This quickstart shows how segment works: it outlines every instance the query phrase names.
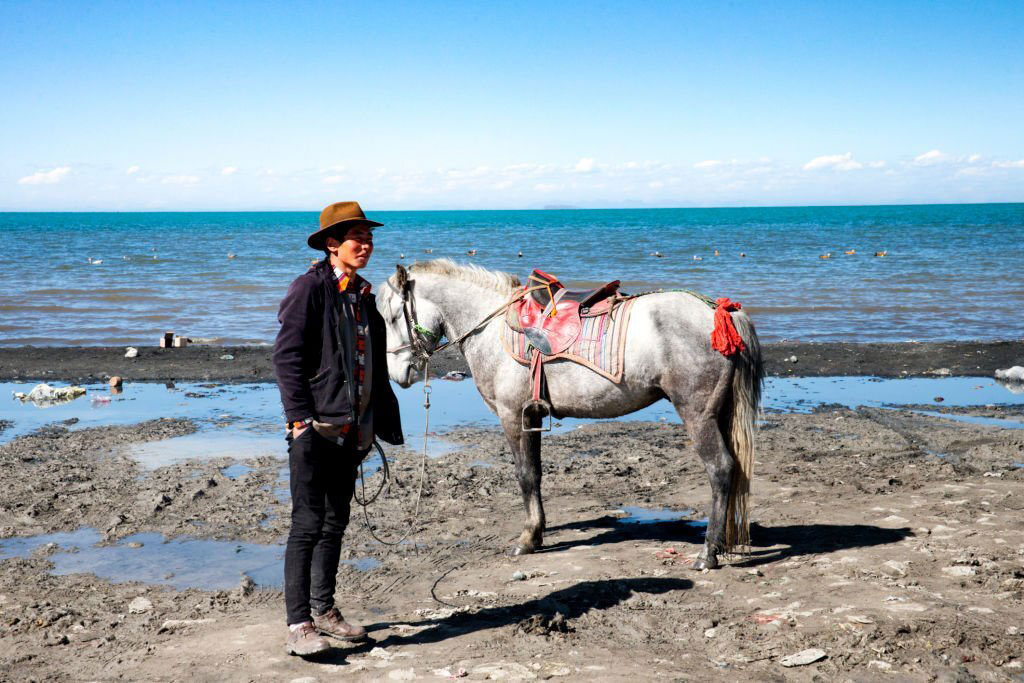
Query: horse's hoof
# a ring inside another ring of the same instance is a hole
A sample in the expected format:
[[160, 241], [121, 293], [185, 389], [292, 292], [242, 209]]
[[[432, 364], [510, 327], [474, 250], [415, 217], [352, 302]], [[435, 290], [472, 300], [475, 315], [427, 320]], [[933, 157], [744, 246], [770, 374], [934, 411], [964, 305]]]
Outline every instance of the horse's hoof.
[[719, 563], [717, 558], [707, 558], [701, 557], [694, 561], [693, 565], [692, 565], [695, 570], [703, 570], [707, 569], [710, 570], [719, 568]]
[[512, 554], [514, 556], [518, 556], [522, 555], [531, 554], [534, 552], [534, 548], [528, 546], [518, 545], [513, 549]]

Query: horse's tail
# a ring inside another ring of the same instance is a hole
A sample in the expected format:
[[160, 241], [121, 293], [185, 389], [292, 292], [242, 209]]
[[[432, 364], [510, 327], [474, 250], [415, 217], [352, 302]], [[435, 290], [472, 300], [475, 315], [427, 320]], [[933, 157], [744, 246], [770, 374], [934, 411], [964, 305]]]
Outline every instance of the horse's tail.
[[732, 320], [747, 349], [733, 356], [734, 370], [732, 386], [732, 410], [728, 423], [727, 444], [735, 462], [726, 513], [725, 542], [726, 552], [750, 544], [748, 501], [753, 468], [756, 422], [759, 416], [764, 375], [764, 368], [760, 345], [753, 323], [743, 311], [732, 312]]

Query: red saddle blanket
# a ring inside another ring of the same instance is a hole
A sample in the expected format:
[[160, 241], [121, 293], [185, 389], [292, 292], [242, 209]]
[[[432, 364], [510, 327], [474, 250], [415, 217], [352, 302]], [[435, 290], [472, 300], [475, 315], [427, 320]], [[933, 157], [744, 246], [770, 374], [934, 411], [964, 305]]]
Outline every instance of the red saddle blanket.
[[580, 334], [582, 327], [581, 316], [599, 314], [612, 308], [618, 291], [619, 281], [615, 280], [595, 289], [587, 290], [569, 290], [554, 276], [535, 268], [529, 277], [524, 296], [512, 307], [516, 319], [509, 319], [509, 324], [524, 333], [530, 344], [544, 355], [549, 356], [563, 352], [570, 347]]
[[588, 309], [585, 314], [580, 314], [579, 302], [567, 302], [562, 310], [556, 301], [556, 313], [550, 321], [538, 320], [537, 315], [544, 315], [544, 310], [528, 306], [512, 307], [506, 319], [507, 323], [503, 330], [502, 340], [505, 350], [519, 363], [529, 366], [534, 349], [540, 351], [545, 360], [564, 359], [584, 365], [615, 383], [621, 382], [626, 331], [635, 297], [610, 297]]

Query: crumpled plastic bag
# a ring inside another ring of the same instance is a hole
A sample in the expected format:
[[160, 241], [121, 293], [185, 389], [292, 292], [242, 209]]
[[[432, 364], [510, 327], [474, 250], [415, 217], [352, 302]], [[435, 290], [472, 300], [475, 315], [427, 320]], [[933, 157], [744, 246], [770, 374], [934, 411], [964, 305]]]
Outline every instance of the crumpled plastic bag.
[[1007, 381], [1024, 382], [1024, 367], [1020, 366], [1014, 366], [1007, 369], [997, 369], [994, 374], [996, 379]]
[[31, 402], [39, 407], [44, 407], [66, 403], [85, 395], [87, 391], [81, 386], [52, 387], [45, 383], [41, 383], [35, 387], [27, 394], [20, 392], [15, 393], [14, 397], [24, 402]]

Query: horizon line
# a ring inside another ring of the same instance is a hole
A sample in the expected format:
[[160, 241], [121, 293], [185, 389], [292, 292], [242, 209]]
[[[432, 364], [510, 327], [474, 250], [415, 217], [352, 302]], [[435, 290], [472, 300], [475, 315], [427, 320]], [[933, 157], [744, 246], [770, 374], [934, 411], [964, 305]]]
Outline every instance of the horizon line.
[[[526, 208], [450, 208], [404, 209], [372, 208], [367, 211], [393, 213], [489, 212], [593, 211], [699, 210], [773, 209], [796, 208], [870, 208], [893, 207], [1012, 205], [1024, 204], [1020, 201], [941, 202], [911, 202], [844, 204], [783, 204], [652, 206], [629, 206], [597, 207], [554, 204], [542, 207]], [[106, 209], [21, 210], [15, 209], [0, 209], [0, 214], [106, 214], [129, 213], [316, 213], [320, 209], [278, 208], [252, 209], [184, 209]]]

